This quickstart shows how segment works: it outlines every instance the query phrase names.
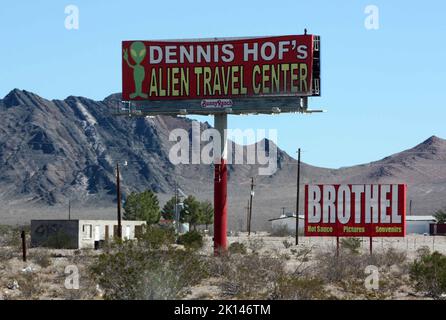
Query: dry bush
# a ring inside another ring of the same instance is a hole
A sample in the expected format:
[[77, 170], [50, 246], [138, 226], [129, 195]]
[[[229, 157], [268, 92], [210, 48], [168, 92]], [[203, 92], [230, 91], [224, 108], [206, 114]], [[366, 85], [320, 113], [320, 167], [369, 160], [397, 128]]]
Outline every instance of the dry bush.
[[108, 299], [133, 300], [143, 299], [152, 300], [175, 299], [182, 298], [190, 287], [197, 284], [208, 275], [206, 262], [193, 250], [181, 250], [170, 247], [155, 250], [144, 246], [142, 242], [126, 241], [114, 245], [110, 252], [101, 254], [96, 261], [90, 268], [91, 274], [104, 292], [104, 298]]
[[361, 239], [357, 238], [342, 238], [340, 242], [342, 248], [349, 250], [351, 253], [358, 254], [360, 250], [361, 246]]
[[288, 226], [284, 226], [274, 229], [270, 234], [271, 236], [278, 237], [287, 237], [295, 235], [295, 232], [294, 232], [286, 227]]
[[358, 278], [364, 276], [364, 268], [369, 264], [364, 261], [364, 257], [357, 254], [353, 254], [347, 250], [340, 250], [338, 257], [334, 251], [326, 251], [318, 252], [315, 257], [319, 276], [328, 283], [336, 283], [351, 278]]
[[287, 249], [293, 246], [295, 244], [292, 242], [287, 240], [283, 240], [282, 243], [286, 249]]
[[256, 239], [252, 239], [248, 240], [248, 247], [251, 251], [253, 253], [259, 253], [262, 248], [264, 248], [265, 244], [264, 240], [261, 238], [254, 238]]
[[412, 264], [410, 268], [410, 278], [417, 291], [422, 292], [426, 295], [435, 299], [442, 300], [446, 300], [446, 256], [436, 251], [432, 253], [425, 250], [420, 252], [420, 254], [416, 260]]
[[32, 254], [31, 255], [31, 259], [38, 265], [43, 268], [46, 268], [50, 266], [52, 262], [50, 253], [47, 249], [43, 249], [39, 248], [39, 249], [34, 250]]
[[377, 266], [384, 267], [399, 266], [404, 268], [404, 270], [408, 270], [407, 255], [405, 251], [398, 250], [391, 247], [386, 250], [382, 251], [378, 251], [374, 252], [370, 260], [370, 264], [376, 265]]
[[301, 277], [297, 277], [289, 275], [286, 275], [280, 278], [279, 278], [275, 289], [271, 297], [272, 299], [287, 300], [299, 300], [322, 299], [327, 299], [331, 298], [325, 289], [324, 284], [322, 280], [317, 278]]
[[20, 248], [21, 246], [21, 230], [19, 227], [5, 226], [1, 225], [3, 226], [0, 226], [0, 247], [7, 247]]
[[236, 298], [245, 299], [266, 299], [274, 290], [280, 277], [285, 274], [283, 260], [279, 258], [263, 256], [256, 254], [248, 254], [240, 256], [225, 256], [219, 257], [220, 261], [211, 265], [213, 275], [221, 277], [220, 286], [223, 295]]
[[227, 297], [239, 299], [319, 299], [328, 297], [324, 289], [322, 280], [312, 276], [304, 262], [308, 260], [308, 256], [311, 250], [301, 250], [295, 253], [298, 263], [290, 273], [285, 270], [285, 262], [286, 258], [282, 255], [278, 256], [271, 255], [269, 256], [253, 253], [242, 255], [222, 255], [212, 260], [210, 265], [211, 275], [219, 278], [219, 284], [222, 294]]
[[228, 252], [231, 254], [245, 254], [247, 253], [247, 249], [245, 244], [238, 242], [234, 242], [233, 244], [232, 242], [228, 248]]
[[16, 252], [12, 248], [8, 247], [0, 247], [0, 262], [5, 262], [15, 257], [16, 256]]
[[[402, 286], [407, 284], [407, 275], [408, 265], [405, 253], [392, 248], [381, 252], [377, 251], [371, 256], [367, 253], [357, 253], [349, 248], [340, 250], [338, 258], [334, 252], [319, 252], [316, 257], [316, 266], [317, 276], [324, 280], [325, 284], [333, 284], [339, 286], [349, 295], [353, 298], [381, 299], [389, 297], [395, 291]], [[368, 275], [365, 272], [367, 266], [376, 266], [379, 271], [379, 286], [378, 290], [372, 291], [366, 289], [364, 282]]]
[[43, 291], [41, 284], [41, 279], [38, 274], [29, 272], [30, 273], [23, 273], [18, 276], [17, 280], [19, 285], [19, 289], [22, 297], [28, 300], [35, 299], [39, 298]]

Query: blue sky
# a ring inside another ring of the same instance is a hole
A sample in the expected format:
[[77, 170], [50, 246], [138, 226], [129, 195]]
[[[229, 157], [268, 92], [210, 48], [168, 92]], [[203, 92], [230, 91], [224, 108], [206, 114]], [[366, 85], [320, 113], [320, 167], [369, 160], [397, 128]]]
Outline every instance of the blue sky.
[[[301, 147], [303, 161], [319, 166], [336, 167], [369, 162], [413, 146], [432, 135], [446, 138], [446, 80], [446, 2], [438, 0], [408, 1], [347, 0], [287, 1], [130, 1], [24, 1], [16, 0], [3, 3], [0, 12], [0, 97], [4, 96], [13, 88], [26, 89], [49, 99], [80, 95], [99, 100], [121, 90], [121, 41], [127, 39], [149, 39], [300, 34], [306, 26], [310, 33], [322, 35], [322, 97], [310, 99], [311, 107], [327, 109], [328, 113], [309, 115], [285, 114], [276, 116], [229, 117], [230, 128], [247, 128], [278, 129], [278, 145], [294, 157], [296, 148]], [[75, 4], [79, 9], [79, 30], [65, 30], [65, 6]], [[364, 11], [367, 5], [376, 5], [379, 9], [379, 30], [367, 30], [363, 24], [367, 16]], [[198, 117], [211, 122], [212, 118]]]

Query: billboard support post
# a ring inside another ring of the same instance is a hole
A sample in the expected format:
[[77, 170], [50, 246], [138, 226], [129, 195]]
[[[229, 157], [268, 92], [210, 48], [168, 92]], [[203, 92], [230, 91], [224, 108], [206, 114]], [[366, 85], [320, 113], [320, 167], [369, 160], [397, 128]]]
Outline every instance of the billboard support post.
[[122, 239], [122, 233], [121, 214], [121, 197], [120, 180], [119, 163], [117, 163], [116, 166], [116, 181], [117, 201], [117, 224], [118, 222], [117, 229], [117, 237], [120, 239]]
[[214, 250], [214, 255], [218, 255], [221, 251], [225, 251], [227, 246], [227, 167], [226, 163], [227, 155], [226, 156], [227, 148], [227, 136], [226, 132], [227, 128], [227, 114], [214, 114], [214, 128], [219, 132], [221, 139], [221, 151], [219, 155], [220, 159], [216, 158], [215, 160], [221, 160], [219, 161], [215, 161], [214, 172]]
[[370, 237], [369, 241], [370, 243], [370, 256], [372, 256], [373, 252], [373, 237]]
[[339, 257], [339, 248], [340, 246], [339, 241], [339, 237], [336, 237], [336, 257]]
[[299, 208], [300, 188], [300, 176], [301, 154], [301, 150], [302, 149], [298, 148], [298, 153], [297, 172], [297, 180], [296, 209], [296, 224], [295, 241], [295, 245], [298, 245], [299, 243], [299, 238], [298, 234], [299, 226]]

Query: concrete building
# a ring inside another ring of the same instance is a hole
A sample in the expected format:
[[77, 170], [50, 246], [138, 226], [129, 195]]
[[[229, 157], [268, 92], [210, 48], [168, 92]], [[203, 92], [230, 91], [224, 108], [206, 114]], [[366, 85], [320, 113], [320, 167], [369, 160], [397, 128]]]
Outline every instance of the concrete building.
[[[286, 228], [287, 230], [290, 234], [295, 233], [296, 227], [296, 215], [293, 213], [286, 213], [288, 214], [282, 215], [278, 218], [270, 219], [272, 229], [273, 233], [276, 232], [284, 230]], [[304, 231], [304, 215], [299, 215], [299, 231]]]
[[432, 216], [417, 216], [407, 215], [406, 218], [406, 234], [429, 234], [430, 232], [430, 224], [435, 223], [436, 219]]
[[[102, 241], [112, 238], [117, 232], [117, 220], [31, 220], [31, 247], [38, 247], [40, 246], [72, 249], [93, 248]], [[147, 223], [144, 221], [134, 221], [122, 220], [122, 235], [123, 239], [133, 239], [143, 232], [143, 226]]]

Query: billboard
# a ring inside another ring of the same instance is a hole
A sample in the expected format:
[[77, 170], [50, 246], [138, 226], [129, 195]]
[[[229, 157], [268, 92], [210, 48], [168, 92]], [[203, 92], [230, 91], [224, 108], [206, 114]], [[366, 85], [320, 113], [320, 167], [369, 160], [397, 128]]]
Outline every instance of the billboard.
[[122, 100], [132, 102], [141, 109], [177, 112], [180, 108], [192, 113], [206, 113], [219, 112], [229, 108], [233, 109], [238, 113], [256, 112], [274, 106], [288, 111], [287, 107], [297, 109], [301, 97], [316, 96], [320, 95], [320, 44], [319, 37], [314, 35], [291, 35], [287, 36], [214, 39], [139, 41], [122, 41]]
[[318, 185], [305, 185], [305, 236], [359, 237], [405, 237], [406, 198], [406, 184], [318, 184]]

